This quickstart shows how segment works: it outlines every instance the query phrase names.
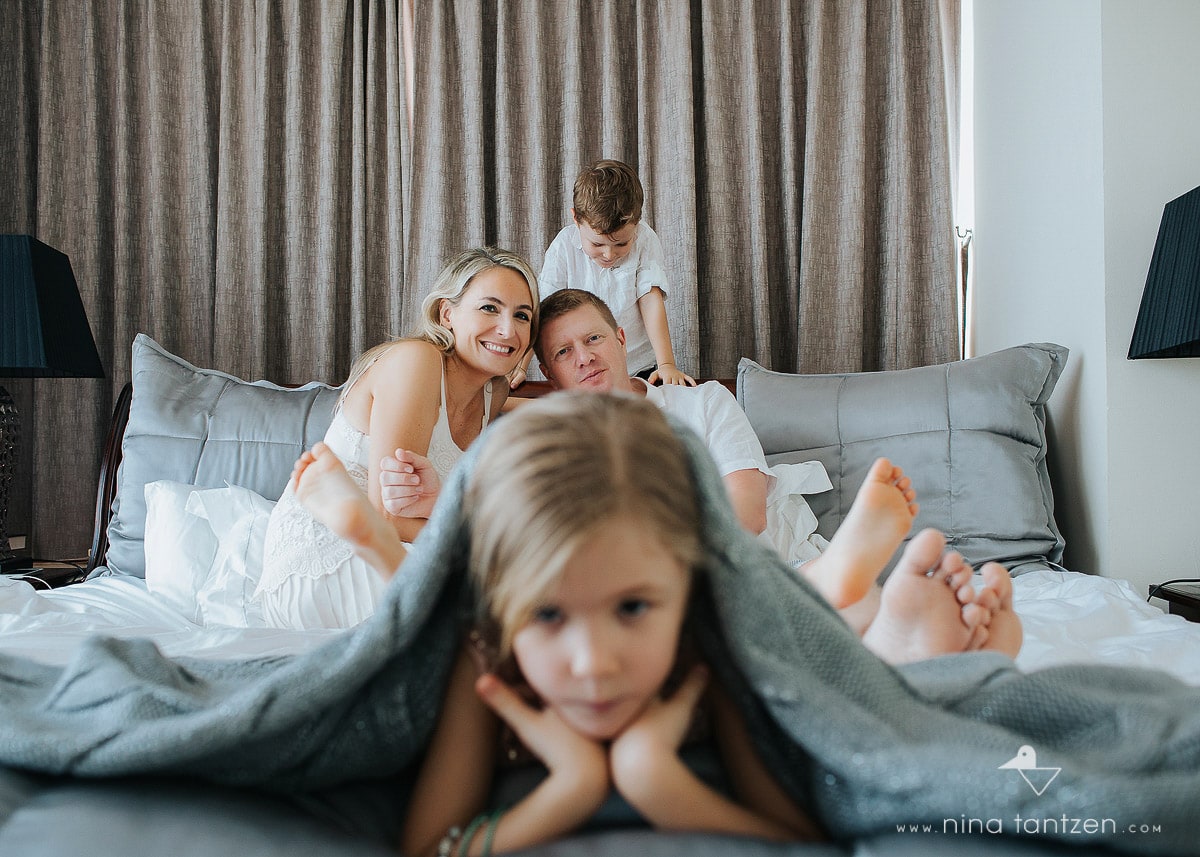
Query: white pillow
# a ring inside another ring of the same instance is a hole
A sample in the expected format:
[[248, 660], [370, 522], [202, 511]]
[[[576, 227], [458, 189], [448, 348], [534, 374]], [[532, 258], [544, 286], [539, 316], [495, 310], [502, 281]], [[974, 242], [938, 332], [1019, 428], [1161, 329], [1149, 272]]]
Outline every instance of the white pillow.
[[144, 552], [147, 589], [194, 622], [202, 622], [197, 594], [208, 576], [219, 545], [207, 519], [187, 513], [186, 508], [188, 498], [196, 490], [193, 485], [165, 480], [148, 482], [144, 487], [146, 510]]
[[770, 468], [771, 474], [775, 477], [767, 498], [767, 524], [763, 536], [793, 567], [815, 558], [828, 546], [827, 540], [816, 532], [819, 521], [804, 498], [804, 494], [816, 494], [831, 490], [833, 486], [822, 463], [817, 460], [793, 464], [776, 464]]
[[217, 547], [208, 572], [196, 595], [203, 624], [239, 627], [259, 627], [263, 625], [260, 607], [253, 597], [261, 575], [264, 539], [274, 502], [249, 489], [235, 486], [194, 491], [187, 507], [189, 512], [206, 519], [217, 542]]

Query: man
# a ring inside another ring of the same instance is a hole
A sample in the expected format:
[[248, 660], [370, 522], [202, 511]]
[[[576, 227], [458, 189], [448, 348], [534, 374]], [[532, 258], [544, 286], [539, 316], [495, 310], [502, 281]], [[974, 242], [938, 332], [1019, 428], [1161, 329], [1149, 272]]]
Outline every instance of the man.
[[772, 478], [760, 442], [735, 397], [719, 382], [712, 381], [693, 387], [675, 385], [655, 387], [627, 373], [625, 336], [607, 305], [598, 297], [583, 290], [565, 289], [548, 296], [540, 305], [540, 332], [534, 347], [543, 371], [556, 389], [627, 393], [647, 397], [663, 411], [679, 419], [700, 436], [716, 462], [736, 514], [743, 526], [753, 534], [760, 534], [766, 526], [767, 497]]

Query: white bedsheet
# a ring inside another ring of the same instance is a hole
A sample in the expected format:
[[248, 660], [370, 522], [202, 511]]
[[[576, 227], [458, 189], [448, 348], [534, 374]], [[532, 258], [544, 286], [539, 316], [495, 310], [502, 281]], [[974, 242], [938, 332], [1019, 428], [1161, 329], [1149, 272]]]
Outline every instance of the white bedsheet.
[[1200, 625], [1166, 613], [1140, 595], [1128, 581], [1067, 572], [1033, 571], [1014, 578], [1015, 607], [1025, 629], [1025, 640], [1016, 662], [1025, 671], [1061, 664], [1078, 662], [1158, 668], [1194, 685], [1200, 685]]
[[197, 625], [147, 590], [143, 581], [133, 578], [108, 577], [92, 580], [54, 590], [39, 590], [19, 579], [0, 578], [0, 651], [24, 656], [47, 663], [64, 664], [82, 640], [97, 634], [126, 638], [152, 638], [167, 655], [215, 659], [244, 659], [304, 652], [345, 633], [339, 630], [306, 631]]
[[[94, 634], [152, 638], [167, 655], [206, 658], [254, 658], [307, 651], [345, 632], [332, 630], [307, 631], [199, 626], [147, 591], [143, 582], [127, 578], [102, 578], [50, 591], [38, 590], [24, 581], [0, 578], [0, 650], [49, 663], [65, 663], [82, 640]], [[1026, 639], [1016, 663], [1025, 670], [1076, 662], [1161, 668], [1192, 684], [1200, 685], [1200, 625], [1165, 613], [1139, 596], [1128, 582], [1068, 572], [1035, 571], [1019, 575], [1014, 582], [1016, 608], [1023, 621]]]

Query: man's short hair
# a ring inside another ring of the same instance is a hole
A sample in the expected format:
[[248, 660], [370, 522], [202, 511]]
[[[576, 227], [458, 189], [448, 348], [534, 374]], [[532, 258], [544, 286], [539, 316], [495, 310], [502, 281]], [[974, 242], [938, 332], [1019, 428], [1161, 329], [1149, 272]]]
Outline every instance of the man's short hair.
[[543, 351], [544, 335], [551, 321], [581, 307], [589, 306], [595, 308], [607, 325], [615, 332], [619, 330], [619, 326], [610, 308], [601, 298], [590, 292], [584, 290], [567, 288], [554, 292], [539, 304], [539, 332], [534, 349], [540, 363], [546, 364]]
[[644, 197], [642, 185], [635, 171], [627, 164], [614, 160], [599, 160], [585, 167], [577, 177], [573, 190], [573, 207], [576, 220], [584, 220], [597, 233], [608, 235], [618, 231], [630, 223], [637, 223], [641, 218]]

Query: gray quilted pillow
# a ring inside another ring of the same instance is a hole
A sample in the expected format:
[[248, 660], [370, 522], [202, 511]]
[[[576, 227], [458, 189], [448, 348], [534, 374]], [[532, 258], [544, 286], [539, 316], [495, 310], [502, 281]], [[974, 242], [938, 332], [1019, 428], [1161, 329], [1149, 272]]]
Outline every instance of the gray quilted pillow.
[[122, 459], [118, 474], [118, 486], [108, 531], [109, 545], [106, 564], [110, 573], [144, 577], [145, 483], [164, 479], [203, 487], [244, 486], [272, 500], [279, 498], [298, 454], [324, 437], [338, 394], [337, 389], [315, 382], [293, 390], [263, 381], [250, 383], [218, 371], [198, 368], [174, 355], [143, 334], [138, 334], [133, 343], [132, 364], [133, 393], [129, 418], [122, 443]]
[[740, 361], [737, 396], [760, 438], [770, 464], [820, 459], [829, 473], [834, 490], [807, 498], [820, 521], [819, 532], [829, 538], [843, 519], [873, 459], [885, 455], [904, 468], [917, 489], [920, 512], [912, 532], [928, 526], [939, 528], [972, 565], [992, 559], [1013, 567], [1028, 561], [1060, 561], [1064, 543], [1053, 516], [1053, 499], [1046, 462], [1045, 406], [1066, 362], [1069, 350], [1057, 344], [1028, 344], [959, 362], [897, 371], [820, 375], [796, 375], [772, 372], [747, 359]]

